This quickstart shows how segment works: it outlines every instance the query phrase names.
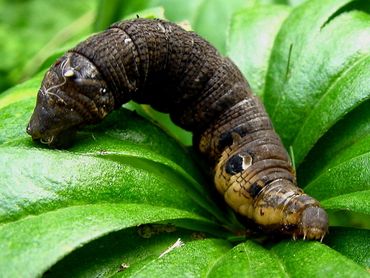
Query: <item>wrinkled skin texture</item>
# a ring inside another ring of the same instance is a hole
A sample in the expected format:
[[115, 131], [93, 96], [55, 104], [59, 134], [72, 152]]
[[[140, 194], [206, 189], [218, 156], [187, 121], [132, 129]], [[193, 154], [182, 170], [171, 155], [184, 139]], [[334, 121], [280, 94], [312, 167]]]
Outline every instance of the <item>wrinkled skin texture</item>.
[[185, 31], [176, 25], [162, 20], [137, 19], [128, 21], [118, 22], [105, 31], [92, 36], [69, 51], [54, 64], [46, 74], [38, 94], [36, 107], [27, 129], [32, 138], [52, 146], [63, 145], [74, 131], [85, 125], [99, 122], [110, 112], [130, 100], [147, 104], [162, 112], [169, 113], [173, 122], [185, 129], [192, 131], [194, 136], [194, 145], [209, 162], [214, 174], [214, 181], [217, 189], [224, 197], [226, 202], [237, 212], [251, 220], [265, 230], [288, 234], [295, 238], [322, 240], [328, 230], [328, 216], [315, 199], [307, 195], [297, 186], [295, 174], [289, 157], [273, 127], [269, 118], [261, 102], [253, 95], [247, 82], [235, 64], [227, 58], [221, 56], [214, 47], [194, 33]]
[[106, 83], [102, 78], [94, 65], [81, 55], [69, 53], [56, 61], [56, 62], [46, 73], [37, 96], [37, 104], [27, 128], [27, 133], [31, 135], [34, 140], [39, 140], [43, 143], [56, 147], [61, 147], [69, 145], [76, 130], [81, 126], [96, 123], [112, 110], [114, 105], [113, 97], [108, 91]]

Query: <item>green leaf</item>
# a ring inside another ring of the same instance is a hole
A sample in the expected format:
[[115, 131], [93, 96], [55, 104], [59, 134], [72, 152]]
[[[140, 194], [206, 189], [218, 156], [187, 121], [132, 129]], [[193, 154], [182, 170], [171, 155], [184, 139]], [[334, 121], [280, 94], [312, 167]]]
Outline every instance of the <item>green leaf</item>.
[[[351, 64], [330, 86], [318, 102], [312, 109], [302, 125], [299, 129], [298, 134], [296, 135], [292, 145], [295, 150], [295, 155], [296, 161], [301, 162], [304, 157], [321, 136], [336, 122], [351, 110], [366, 100], [370, 99], [370, 87], [367, 72], [370, 72], [370, 56], [368, 52], [367, 55], [350, 62]], [[362, 38], [367, 36], [354, 34]], [[330, 32], [332, 38], [334, 32]], [[339, 39], [335, 43], [341, 43]], [[347, 37], [346, 41], [352, 39]], [[342, 23], [345, 27], [348, 24]], [[355, 22], [352, 18], [350, 21]], [[351, 94], [347, 95], [350, 90]], [[366, 43], [370, 45], [370, 41]], [[370, 31], [368, 35], [370, 38]]]
[[330, 198], [323, 201], [321, 203], [326, 209], [347, 210], [349, 211], [367, 214], [370, 222], [370, 190], [365, 190], [363, 191], [359, 191], [347, 194], [345, 194]]
[[[113, 275], [118, 272], [126, 272], [131, 273], [140, 268], [144, 265], [157, 258], [180, 238], [185, 243], [189, 242], [195, 239], [197, 233], [171, 226], [159, 225], [141, 225], [141, 226], [126, 229], [115, 233], [111, 233], [88, 244], [78, 249], [51, 268], [44, 277], [52, 276], [53, 277], [105, 277]], [[149, 237], [143, 237], [142, 230], [147, 229], [158, 229], [158, 231]]]
[[66, 41], [91, 31], [90, 27], [94, 17], [95, 1], [80, 1], [72, 2], [67, 5], [61, 1], [51, 2], [52, 1], [33, 0], [31, 1], [1, 1], [0, 18], [0, 38], [2, 42], [0, 45], [0, 53], [3, 58], [0, 67], [0, 91], [25, 79], [30, 77], [42, 62], [46, 58], [51, 54], [54, 49]]
[[304, 188], [308, 194], [311, 194], [320, 200], [340, 195], [358, 191], [369, 190], [370, 170], [368, 166], [370, 162], [370, 152], [357, 156], [340, 164], [330, 168]]
[[[37, 214], [65, 206], [104, 202], [128, 202], [143, 203], [166, 207], [174, 207], [209, 216], [202, 208], [206, 203], [190, 185], [185, 179], [161, 164], [152, 162], [145, 159], [132, 156], [120, 157], [116, 159], [110, 155], [97, 156], [79, 155], [57, 151], [35, 150], [1, 147], [0, 151], [1, 157], [0, 161], [2, 178], [0, 184], [0, 222], [12, 220], [30, 214]], [[152, 181], [148, 187], [148, 180]], [[17, 161], [16, 165], [12, 161]]]
[[141, 204], [115, 204], [90, 204], [79, 206], [72, 206], [33, 216], [31, 216], [12, 222], [4, 224], [0, 226], [0, 247], [2, 251], [0, 254], [0, 267], [2, 274], [6, 277], [14, 277], [19, 275], [19, 269], [28, 269], [23, 275], [25, 277], [32, 277], [40, 275], [57, 261], [78, 247], [92, 240], [102, 236], [110, 232], [142, 224], [156, 222], [165, 220], [169, 222], [172, 220], [184, 218], [191, 218], [195, 220], [208, 221], [194, 214], [180, 210], [153, 206]]
[[[291, 63], [299, 58], [305, 47], [317, 34], [321, 28], [336, 11], [352, 0], [329, 0], [324, 2], [317, 0], [312, 1], [308, 1], [292, 11], [289, 17], [284, 23], [276, 39], [273, 50], [271, 54], [271, 60], [266, 83], [266, 94], [265, 96], [267, 111], [272, 112], [281, 96], [286, 81], [287, 69], [292, 71], [292, 67]], [[294, 45], [294, 51], [291, 50]]]
[[[347, 13], [332, 15], [349, 1], [336, 1], [330, 0], [325, 2], [313, 0], [309, 1], [295, 9], [284, 23], [276, 39], [271, 58], [266, 82], [265, 103], [268, 111], [273, 119], [274, 125], [281, 136], [286, 146], [293, 145], [296, 161], [299, 164], [315, 142], [319, 139], [326, 130], [352, 109], [369, 97], [365, 73], [360, 67], [365, 64], [369, 54], [369, 16], [363, 12], [355, 10]], [[344, 96], [350, 85], [354, 94]], [[338, 44], [344, 46], [339, 49]], [[308, 134], [310, 127], [312, 132]]]
[[330, 168], [354, 157], [370, 151], [369, 137], [370, 135], [370, 110], [368, 109], [370, 102], [366, 101], [361, 105], [350, 113], [342, 120], [340, 121], [323, 136], [305, 159], [298, 171], [298, 177], [301, 185], [306, 185]]
[[337, 227], [333, 227], [330, 232], [329, 236], [325, 238], [325, 243], [329, 245], [330, 247], [365, 267], [370, 268], [370, 231], [368, 230], [355, 229], [351, 228]]
[[285, 269], [290, 276], [297, 277], [305, 277], [309, 275], [311, 277], [368, 277], [368, 273], [365, 269], [339, 253], [322, 244], [315, 242], [298, 241], [296, 242], [291, 241], [287, 242], [282, 242], [276, 245], [271, 249], [281, 260], [285, 264]]
[[263, 96], [266, 74], [270, 57], [270, 54], [276, 35], [280, 28], [282, 23], [288, 15], [290, 10], [287, 6], [269, 5], [265, 6], [258, 6], [239, 11], [232, 16], [227, 43], [227, 54], [237, 65], [247, 79], [251, 86], [254, 93], [261, 97]]
[[140, 267], [130, 268], [116, 275], [118, 277], [180, 277], [205, 277], [208, 273], [215, 261], [231, 248], [230, 243], [224, 240], [216, 239], [206, 239], [204, 240], [200, 240], [188, 242], [188, 244], [186, 241], [182, 247], [178, 247], [158, 258], [154, 258], [150, 261]]
[[215, 263], [208, 275], [210, 277], [289, 277], [279, 259], [270, 252], [252, 241], [249, 241], [239, 244], [229, 251]]
[[[53, 276], [143, 276], [147, 277], [200, 276], [256, 276], [329, 277], [344, 276], [365, 277], [369, 259], [369, 231], [356, 229], [331, 227], [325, 242], [328, 246], [315, 242], [256, 243], [250, 240], [232, 247], [230, 237], [238, 224], [234, 217], [207, 186], [207, 182], [187, 151], [151, 123], [124, 109], [117, 110], [98, 126], [85, 128], [78, 133], [76, 143], [67, 150], [52, 150], [33, 142], [24, 131], [35, 102], [35, 97], [42, 76], [38, 75], [31, 80], [0, 95], [0, 232], [0, 267], [2, 275], [11, 276], [40, 276], [45, 272]], [[362, 217], [362, 225], [370, 213], [369, 162], [370, 149], [368, 100], [369, 96], [369, 16], [364, 1], [311, 0], [296, 8], [281, 6], [252, 6], [258, 3], [288, 3], [294, 5], [299, 1], [237, 1], [231, 4], [227, 2], [195, 0], [176, 2], [164, 0], [138, 2], [126, 1], [124, 11], [136, 14], [136, 8], [160, 4], [166, 7], [166, 14], [172, 20], [189, 20], [194, 28], [224, 51], [226, 30], [231, 20], [227, 51], [238, 64], [258, 94], [262, 96], [286, 144], [291, 147], [298, 163], [306, 159], [298, 168], [299, 181], [306, 186], [305, 191], [318, 198], [330, 214], [331, 223], [355, 227], [356, 217]], [[145, 106], [138, 106], [131, 103], [126, 106], [162, 123], [168, 120], [162, 115], [156, 116]], [[62, 46], [42, 65], [44, 70], [58, 56], [74, 44], [69, 40], [70, 44]], [[189, 134], [179, 135], [177, 130], [170, 128], [170, 132], [177, 138], [189, 141]], [[177, 248], [173, 246], [179, 238], [186, 244]], [[154, 14], [163, 10], [157, 8], [148, 12]], [[211, 234], [222, 239], [207, 238]], [[334, 221], [338, 214], [341, 221]]]

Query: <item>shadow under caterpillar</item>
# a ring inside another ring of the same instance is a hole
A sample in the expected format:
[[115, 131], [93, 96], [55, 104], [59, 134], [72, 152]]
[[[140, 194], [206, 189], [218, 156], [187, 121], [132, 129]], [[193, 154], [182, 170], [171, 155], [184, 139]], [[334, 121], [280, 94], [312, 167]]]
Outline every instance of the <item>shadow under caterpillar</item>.
[[159, 111], [169, 114], [174, 123], [185, 129], [193, 132], [195, 146], [207, 159], [214, 172], [215, 185], [226, 201], [235, 211], [253, 221], [266, 230], [281, 232], [297, 237], [322, 240], [328, 230], [328, 217], [317, 201], [303, 192], [296, 184], [296, 177], [289, 157], [273, 127], [271, 122], [261, 102], [252, 93], [248, 83], [234, 63], [230, 59], [221, 56], [215, 48], [195, 33], [186, 31], [175, 24], [161, 20], [136, 19], [116, 23], [105, 31], [94, 35], [82, 42], [58, 59], [46, 73], [37, 97], [37, 103], [27, 129], [32, 138], [48, 145], [57, 146], [65, 143], [77, 129], [85, 125], [98, 123], [109, 113], [130, 100], [150, 105]]

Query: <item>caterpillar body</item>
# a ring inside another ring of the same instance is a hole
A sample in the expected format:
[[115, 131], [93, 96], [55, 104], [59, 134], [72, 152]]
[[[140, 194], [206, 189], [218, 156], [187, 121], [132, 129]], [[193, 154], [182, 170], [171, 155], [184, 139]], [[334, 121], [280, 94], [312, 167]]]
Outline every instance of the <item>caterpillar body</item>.
[[228, 204], [237, 212], [258, 224], [262, 228], [289, 234], [295, 237], [322, 240], [328, 229], [328, 217], [317, 201], [303, 192], [296, 184], [296, 178], [289, 157], [273, 127], [271, 122], [261, 102], [252, 93], [248, 83], [234, 63], [229, 59], [220, 55], [214, 47], [195, 33], [186, 31], [175, 24], [161, 20], [136, 19], [115, 23], [107, 30], [92, 36], [79, 44], [57, 60], [45, 75], [38, 93], [36, 106], [26, 131], [35, 139], [47, 144], [57, 146], [66, 142], [77, 129], [86, 124], [94, 124], [100, 121], [110, 112], [130, 100], [149, 105], [162, 112], [169, 113], [174, 123], [185, 129], [193, 132], [194, 146], [207, 158], [214, 173], [214, 183]]

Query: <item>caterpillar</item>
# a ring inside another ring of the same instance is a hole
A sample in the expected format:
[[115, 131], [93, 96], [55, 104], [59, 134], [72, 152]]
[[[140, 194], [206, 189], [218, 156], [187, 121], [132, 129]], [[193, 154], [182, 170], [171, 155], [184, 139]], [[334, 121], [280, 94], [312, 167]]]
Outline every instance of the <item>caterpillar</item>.
[[224, 197], [229, 206], [238, 213], [253, 221], [264, 230], [287, 234], [295, 238], [322, 240], [328, 230], [328, 216], [317, 200], [307, 195], [297, 186], [295, 173], [291, 161], [260, 100], [252, 94], [250, 86], [236, 65], [228, 58], [223, 56], [208, 42], [195, 33], [186, 31], [177, 25], [160, 19], [138, 19], [117, 22], [103, 32], [93, 35], [70, 50], [57, 60], [46, 73], [37, 96], [36, 105], [26, 130], [33, 138], [51, 146], [63, 145], [80, 128], [85, 125], [98, 123], [110, 112], [131, 100], [143, 104], [148, 104], [160, 112], [168, 113], [175, 124], [193, 133], [193, 144], [209, 163], [214, 175], [214, 182], [217, 189]]

